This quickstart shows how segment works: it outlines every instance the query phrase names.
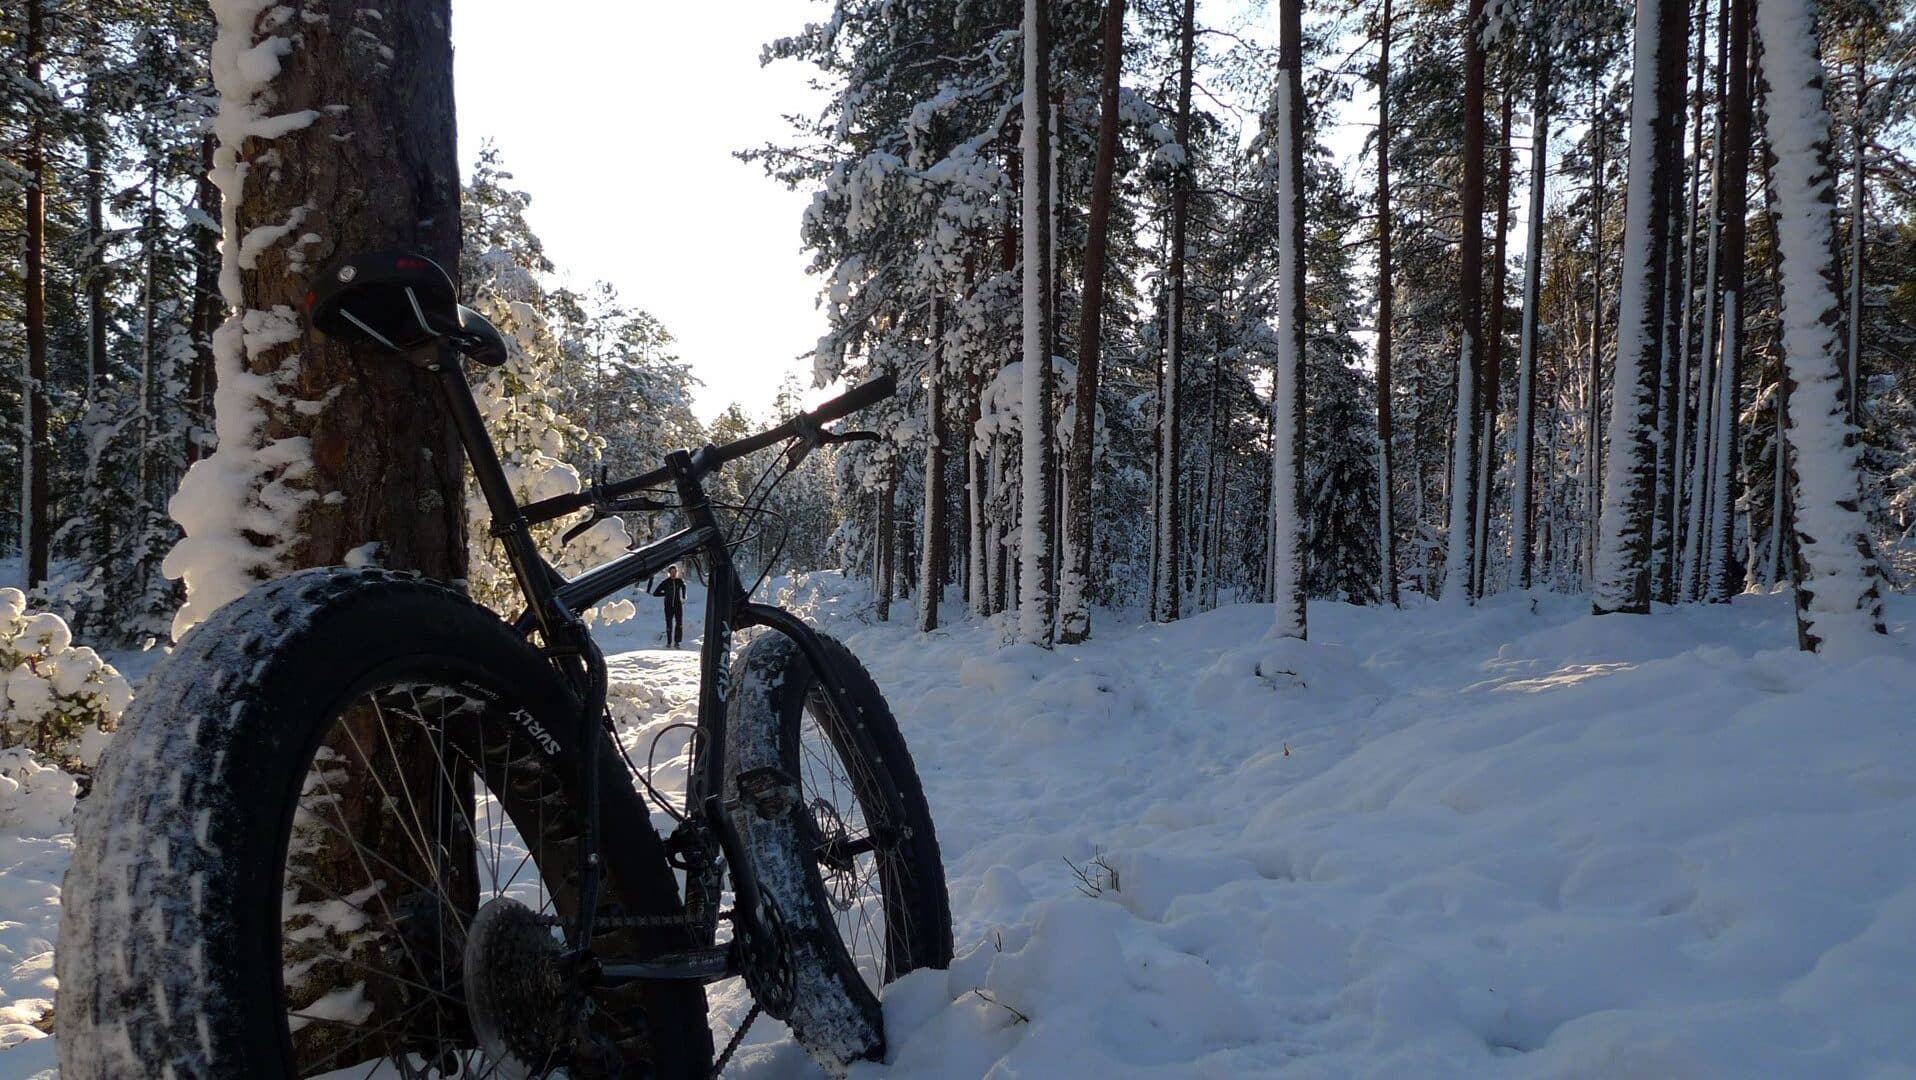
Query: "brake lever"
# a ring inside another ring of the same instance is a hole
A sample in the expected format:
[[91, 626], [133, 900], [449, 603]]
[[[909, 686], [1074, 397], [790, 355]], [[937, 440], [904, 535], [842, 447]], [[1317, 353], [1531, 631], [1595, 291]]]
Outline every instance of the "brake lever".
[[825, 432], [821, 431], [820, 436], [821, 443], [832, 444], [865, 441], [875, 442], [880, 440], [880, 434], [871, 431]]
[[575, 539], [604, 519], [606, 515], [595, 506], [586, 519], [570, 528], [563, 533], [560, 540], [560, 548], [567, 546]]

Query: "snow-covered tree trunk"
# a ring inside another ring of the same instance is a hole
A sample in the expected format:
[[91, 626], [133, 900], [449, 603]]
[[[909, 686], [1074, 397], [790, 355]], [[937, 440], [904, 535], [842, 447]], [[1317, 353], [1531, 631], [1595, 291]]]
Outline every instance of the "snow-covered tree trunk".
[[967, 408], [964, 435], [960, 442], [964, 452], [966, 476], [965, 493], [968, 532], [966, 547], [967, 595], [973, 614], [983, 616], [991, 614], [989, 582], [989, 526], [986, 518], [987, 508], [986, 496], [989, 479], [987, 459], [976, 444], [981, 409], [982, 380], [975, 372], [967, 381]]
[[45, 198], [48, 178], [45, 132], [53, 95], [40, 83], [47, 44], [43, 0], [26, 0], [25, 36], [22, 42], [26, 81], [32, 101], [22, 165], [25, 183], [25, 244], [23, 254], [23, 277], [26, 350], [21, 381], [20, 478], [21, 546], [24, 575], [23, 583], [29, 590], [47, 580], [49, 565], [48, 470], [52, 452], [48, 422], [48, 332], [45, 296], [46, 228]]
[[1049, 648], [1054, 638], [1055, 602], [1052, 550], [1051, 490], [1056, 466], [1052, 436], [1051, 293], [1052, 261], [1049, 240], [1051, 154], [1049, 144], [1049, 51], [1048, 0], [1024, 0], [1023, 198], [1022, 215], [1023, 257], [1021, 473], [1019, 640]]
[[1855, 96], [1852, 129], [1852, 161], [1847, 344], [1845, 367], [1848, 392], [1847, 417], [1850, 423], [1859, 424], [1861, 338], [1862, 334], [1865, 217], [1867, 212], [1866, 163], [1868, 144], [1864, 130], [1867, 84], [1863, 53], [1859, 46], [1855, 60]]
[[264, 0], [217, 0], [213, 69], [220, 100], [213, 176], [221, 191], [225, 259], [219, 285], [231, 313], [216, 335], [218, 451], [189, 470], [170, 506], [187, 535], [167, 558], [164, 572], [185, 579], [189, 599], [174, 621], [176, 635], [257, 583], [299, 567], [337, 563], [356, 550], [382, 563], [450, 579], [464, 577], [465, 549], [459, 449], [431, 375], [394, 359], [361, 355], [312, 332], [296, 314], [312, 274], [330, 258], [364, 250], [409, 246], [454, 269], [459, 251], [458, 174], [454, 133], [447, 0], [387, 4], [305, 16]]
[[947, 469], [944, 422], [944, 300], [935, 297], [932, 308], [930, 348], [927, 355], [926, 442], [924, 482], [923, 536], [919, 576], [917, 623], [921, 633], [937, 629], [939, 602], [943, 594], [946, 496], [945, 481]]
[[1399, 603], [1393, 503], [1392, 333], [1394, 292], [1392, 254], [1392, 204], [1390, 192], [1390, 51], [1392, 32], [1392, 0], [1383, 0], [1380, 18], [1380, 51], [1377, 81], [1378, 101], [1377, 227], [1378, 231], [1376, 360], [1379, 508], [1380, 595], [1393, 606]]
[[1693, 410], [1690, 395], [1693, 328], [1697, 295], [1696, 267], [1703, 175], [1704, 108], [1708, 34], [1707, 0], [1698, 0], [1695, 19], [1696, 34], [1694, 79], [1691, 97], [1690, 166], [1683, 244], [1674, 421], [1675, 435], [1671, 453], [1666, 561], [1667, 589], [1664, 602], [1673, 603], [1689, 598], [1684, 589], [1684, 547], [1687, 530], [1686, 510], [1689, 488], [1685, 482], [1689, 443], [1695, 439], [1689, 423]]
[[895, 515], [897, 488], [897, 459], [891, 458], [881, 467], [882, 477], [876, 499], [876, 520], [873, 561], [873, 569], [875, 600], [875, 619], [880, 622], [889, 621], [891, 604], [895, 596]]
[[1478, 426], [1483, 304], [1483, 262], [1485, 51], [1482, 40], [1484, 0], [1467, 0], [1463, 25], [1464, 85], [1463, 181], [1461, 195], [1462, 237], [1458, 291], [1462, 315], [1456, 376], [1455, 424], [1453, 429], [1446, 560], [1441, 595], [1446, 602], [1468, 603], [1472, 594], [1473, 543], [1476, 479], [1475, 455], [1479, 448]]
[[1091, 582], [1094, 535], [1093, 477], [1097, 437], [1105, 273], [1118, 140], [1124, 0], [1107, 0], [1103, 23], [1098, 142], [1089, 207], [1077, 357], [1075, 422], [1067, 478], [1065, 534], [1071, 557], [1061, 576], [1058, 639], [1063, 644], [1081, 643], [1092, 635], [1088, 590]]
[[1711, 480], [1715, 449], [1717, 395], [1720, 361], [1716, 351], [1718, 319], [1721, 310], [1719, 286], [1723, 183], [1726, 172], [1724, 149], [1726, 121], [1724, 100], [1730, 19], [1727, 2], [1717, 14], [1717, 57], [1714, 70], [1714, 118], [1704, 260], [1703, 305], [1694, 428], [1686, 500], [1679, 600], [1701, 600], [1707, 580], [1709, 508], [1715, 494]]
[[1583, 495], [1583, 511], [1580, 528], [1580, 565], [1582, 582], [1586, 591], [1593, 589], [1598, 517], [1601, 513], [1601, 493], [1603, 445], [1601, 374], [1604, 302], [1604, 212], [1606, 128], [1602, 95], [1593, 88], [1592, 98], [1593, 128], [1591, 132], [1593, 161], [1591, 193], [1592, 297], [1591, 325], [1584, 385], [1583, 433], [1581, 482]]
[[1179, 72], [1176, 127], [1178, 157], [1173, 177], [1163, 362], [1158, 413], [1157, 462], [1156, 553], [1154, 560], [1152, 616], [1155, 621], [1175, 621], [1180, 615], [1183, 573], [1181, 475], [1181, 383], [1185, 334], [1185, 271], [1191, 160], [1189, 151], [1195, 22], [1194, 0], [1184, 0], [1179, 25]]
[[1682, 0], [1639, 0], [1636, 10], [1635, 45], [1624, 240], [1612, 412], [1609, 425], [1610, 458], [1604, 484], [1592, 602], [1594, 612], [1649, 612], [1659, 435], [1657, 424], [1665, 319], [1664, 300], [1672, 189], [1668, 173], [1680, 160], [1680, 124], [1687, 43], [1687, 4]]
[[1271, 544], [1274, 553], [1271, 593], [1275, 609], [1274, 636], [1307, 638], [1305, 591], [1306, 512], [1303, 463], [1305, 403], [1305, 244], [1303, 151], [1304, 129], [1301, 20], [1302, 0], [1281, 0], [1277, 114], [1279, 125], [1279, 247], [1278, 362], [1274, 381]]
[[[1792, 524], [1805, 572], [1797, 587], [1797, 637], [1803, 650], [1852, 647], [1870, 635], [1884, 633], [1879, 568], [1870, 547], [1869, 528], [1861, 507], [1860, 432], [1849, 422], [1844, 357], [1836, 331], [1842, 318], [1831, 242], [1836, 190], [1830, 162], [1830, 120], [1823, 101], [1824, 70], [1818, 54], [1816, 9], [1809, 0], [1757, 0], [1756, 18], [1768, 95], [1764, 112], [1780, 284], [1780, 333], [1784, 367]], [[1777, 502], [1784, 500], [1779, 476]]]
[[1733, 512], [1740, 493], [1736, 490], [1739, 404], [1743, 350], [1748, 167], [1751, 149], [1752, 77], [1750, 60], [1753, 41], [1749, 0], [1727, 0], [1729, 19], [1721, 149], [1721, 246], [1719, 254], [1719, 294], [1722, 311], [1712, 423], [1708, 521], [1705, 537], [1707, 570], [1702, 592], [1710, 602], [1728, 601], [1735, 571]]
[[1490, 275], [1479, 396], [1479, 441], [1473, 529], [1473, 595], [1481, 597], [1489, 592], [1490, 523], [1493, 511], [1502, 374], [1502, 354], [1512, 156], [1510, 151], [1514, 95], [1508, 77], [1499, 92], [1500, 133], [1495, 148], [1497, 169], [1494, 187], [1496, 206], [1489, 271]]
[[1513, 579], [1519, 589], [1531, 588], [1533, 560], [1533, 448], [1536, 426], [1535, 384], [1541, 324], [1542, 239], [1547, 178], [1551, 45], [1545, 40], [1538, 45], [1542, 53], [1536, 68], [1531, 127], [1530, 195], [1528, 205], [1524, 294], [1517, 380], [1517, 411], [1515, 429], [1511, 555]]

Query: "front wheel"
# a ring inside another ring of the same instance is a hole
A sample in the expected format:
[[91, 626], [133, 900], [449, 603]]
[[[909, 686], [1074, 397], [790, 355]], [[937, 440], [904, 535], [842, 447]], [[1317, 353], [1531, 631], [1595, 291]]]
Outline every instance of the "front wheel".
[[[951, 921], [939, 848], [923, 789], [896, 722], [875, 682], [844, 645], [820, 635], [825, 657], [851, 715], [834, 708], [821, 674], [792, 638], [771, 631], [754, 639], [737, 660], [728, 708], [725, 798], [760, 887], [781, 911], [797, 987], [787, 1021], [798, 1042], [826, 1069], [841, 1073], [854, 1060], [883, 1058], [886, 1048], [878, 988], [914, 969], [948, 967], [952, 954]], [[797, 788], [788, 810], [766, 816], [760, 801], [740, 798], [739, 776], [787, 777]]]
[[[75, 858], [67, 878], [58, 964], [61, 1074], [73, 1080], [165, 1075], [198, 1080], [281, 1080], [338, 1075], [422, 1077], [707, 1077], [711, 1065], [703, 991], [687, 982], [580, 987], [565, 965], [579, 910], [588, 738], [603, 739], [552, 666], [490, 613], [443, 585], [380, 571], [325, 569], [291, 575], [230, 604], [192, 632], [153, 675], [107, 753], [77, 822]], [[610, 744], [591, 751], [600, 768], [597, 834], [606, 838], [598, 911], [607, 927], [590, 943], [606, 955], [650, 957], [690, 943], [668, 864]]]

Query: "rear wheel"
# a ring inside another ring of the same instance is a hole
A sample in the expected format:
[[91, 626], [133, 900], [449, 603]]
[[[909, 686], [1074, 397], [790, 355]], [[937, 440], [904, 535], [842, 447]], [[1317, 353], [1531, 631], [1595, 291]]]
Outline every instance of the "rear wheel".
[[762, 891], [771, 896], [782, 916], [797, 988], [787, 1021], [799, 1043], [824, 1067], [840, 1073], [855, 1059], [883, 1059], [886, 1044], [877, 990], [911, 970], [949, 965], [953, 943], [946, 886], [933, 824], [918, 776], [895, 720], [874, 681], [844, 645], [820, 636], [831, 668], [841, 679], [852, 716], [841, 715], [826, 695], [822, 677], [791, 638], [769, 631], [752, 642], [738, 659], [728, 713], [726, 797], [738, 800], [740, 775], [779, 775], [793, 782], [792, 806], [768, 817], [749, 798], [734, 802], [733, 819]]
[[[492, 615], [446, 587], [379, 572], [308, 571], [255, 591], [196, 629], [153, 676], [112, 747], [80, 817], [59, 955], [62, 1074], [78, 1079], [140, 1075], [288, 1077], [388, 1075], [400, 1077], [706, 1075], [712, 1057], [702, 989], [693, 983], [646, 983], [582, 992], [565, 963], [577, 905], [584, 811], [581, 738], [603, 738], [596, 724], [580, 725], [574, 700], [554, 670]], [[591, 946], [601, 955], [649, 956], [690, 944], [664, 854], [613, 751], [599, 754], [604, 870], [597, 907], [602, 917], [652, 916], [653, 926], [597, 933]]]

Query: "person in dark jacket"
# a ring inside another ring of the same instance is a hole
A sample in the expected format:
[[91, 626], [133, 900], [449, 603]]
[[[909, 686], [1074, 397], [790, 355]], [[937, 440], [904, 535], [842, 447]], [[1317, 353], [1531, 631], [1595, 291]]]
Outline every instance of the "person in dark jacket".
[[677, 565], [668, 568], [666, 577], [652, 591], [651, 595], [663, 598], [668, 648], [679, 648], [683, 634], [683, 607], [688, 585], [681, 575]]

